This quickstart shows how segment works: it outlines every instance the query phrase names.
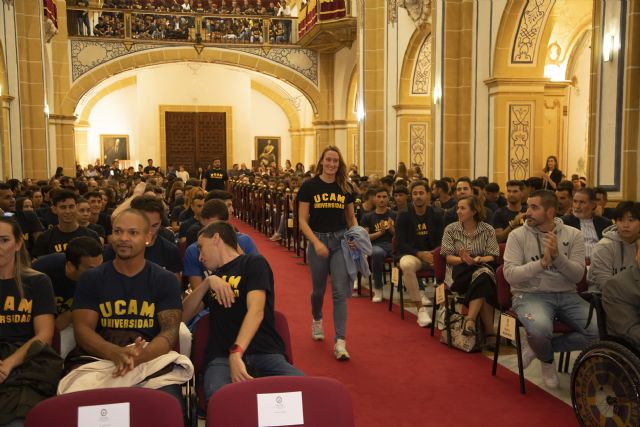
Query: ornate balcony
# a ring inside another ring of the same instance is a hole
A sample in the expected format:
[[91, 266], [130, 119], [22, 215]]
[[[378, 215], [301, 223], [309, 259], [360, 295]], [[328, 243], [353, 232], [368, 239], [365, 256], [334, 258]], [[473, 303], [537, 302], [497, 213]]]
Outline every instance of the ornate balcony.
[[321, 52], [331, 53], [350, 46], [356, 38], [357, 32], [357, 19], [350, 14], [350, 2], [343, 0], [310, 0], [299, 10], [298, 23], [298, 30], [299, 44], [304, 47]]
[[112, 41], [122, 41], [128, 49], [135, 43], [154, 43], [174, 45], [189, 44], [201, 49], [209, 45], [242, 45], [258, 47], [276, 46], [281, 47], [297, 47], [297, 19], [288, 17], [274, 16], [274, 12], [259, 14], [253, 6], [248, 10], [239, 8], [222, 10], [213, 7], [209, 11], [199, 9], [189, 12], [179, 12], [168, 10], [158, 10], [154, 8], [100, 8], [69, 6], [67, 10], [67, 27], [70, 40], [83, 39]]

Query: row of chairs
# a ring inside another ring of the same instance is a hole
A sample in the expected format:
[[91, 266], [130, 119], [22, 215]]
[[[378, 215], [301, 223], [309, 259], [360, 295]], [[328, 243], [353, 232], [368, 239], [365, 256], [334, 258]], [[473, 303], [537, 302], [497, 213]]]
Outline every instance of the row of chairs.
[[[345, 386], [333, 378], [310, 377], [267, 377], [228, 385], [219, 390], [210, 400], [207, 410], [207, 427], [232, 427], [262, 425], [256, 397], [265, 394], [280, 394], [301, 391], [304, 426], [325, 426], [352, 427], [354, 423], [351, 397]], [[79, 418], [80, 408], [89, 407], [97, 407], [92, 417], [84, 420], [92, 423], [84, 425], [112, 425], [117, 420], [113, 408], [105, 405], [127, 403], [128, 407], [124, 415], [132, 427], [175, 427], [183, 424], [182, 410], [177, 400], [169, 394], [157, 390], [131, 387], [123, 388], [97, 389], [66, 394], [43, 401], [34, 407], [25, 420], [25, 427], [39, 427], [47, 425], [57, 425], [73, 427], [81, 425]]]
[[[210, 322], [208, 313], [197, 321], [193, 335], [191, 357], [194, 367], [194, 377], [186, 386], [188, 424], [197, 426], [197, 413], [207, 414], [207, 426], [229, 426], [258, 425], [257, 407], [246, 402], [256, 402], [255, 395], [262, 393], [280, 393], [302, 391], [305, 425], [323, 425], [353, 426], [353, 412], [349, 393], [342, 384], [332, 379], [316, 377], [277, 377], [263, 378], [244, 383], [231, 384], [220, 389], [207, 404], [204, 393], [203, 382], [206, 365], [205, 354], [209, 333]], [[78, 407], [130, 402], [130, 426], [169, 426], [174, 427], [183, 423], [182, 410], [177, 400], [168, 394], [154, 390], [139, 388], [111, 388], [71, 393], [43, 401], [30, 412], [25, 423], [26, 427], [47, 425], [47, 420], [56, 419], [59, 425], [76, 426], [77, 422]], [[285, 345], [285, 355], [290, 364], [294, 363], [288, 319], [281, 312], [275, 311], [275, 326]], [[60, 335], [56, 332], [52, 345], [59, 350]], [[327, 411], [324, 406], [329, 401], [333, 411]], [[106, 414], [101, 421], [107, 422]]]

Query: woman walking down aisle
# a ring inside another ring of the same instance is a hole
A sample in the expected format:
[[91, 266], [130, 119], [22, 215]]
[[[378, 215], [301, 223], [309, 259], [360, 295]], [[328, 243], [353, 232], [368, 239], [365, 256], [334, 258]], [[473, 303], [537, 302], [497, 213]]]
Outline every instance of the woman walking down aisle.
[[353, 204], [354, 198], [352, 189], [347, 180], [346, 166], [338, 148], [333, 146], [328, 146], [324, 150], [316, 167], [316, 176], [303, 184], [298, 192], [300, 229], [309, 242], [307, 246], [307, 257], [312, 279], [311, 305], [313, 318], [312, 325], [312, 339], [317, 340], [324, 340], [322, 320], [323, 316], [322, 309], [328, 273], [331, 274], [334, 325], [335, 329], [334, 353], [337, 360], [349, 360], [350, 356], [346, 349], [347, 298], [351, 295], [351, 285], [349, 281], [345, 262], [341, 247], [341, 241], [347, 228], [357, 225]]

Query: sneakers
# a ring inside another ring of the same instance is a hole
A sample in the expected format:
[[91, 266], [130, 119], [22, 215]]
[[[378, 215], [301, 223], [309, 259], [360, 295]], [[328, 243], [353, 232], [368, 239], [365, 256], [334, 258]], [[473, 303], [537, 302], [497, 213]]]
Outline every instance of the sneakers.
[[553, 362], [549, 363], [545, 363], [541, 361], [540, 363], [541, 367], [541, 374], [544, 383], [547, 387], [556, 389], [559, 385], [559, 379], [558, 375], [556, 371], [555, 365]]
[[350, 359], [349, 353], [347, 352], [346, 347], [346, 343], [344, 339], [338, 339], [335, 344], [334, 347], [334, 353], [337, 361], [346, 361]]
[[424, 306], [429, 306], [427, 307], [433, 306], [433, 303], [431, 299], [426, 296], [426, 292], [422, 291], [421, 294], [421, 304]]
[[417, 318], [417, 322], [420, 327], [427, 327], [431, 325], [432, 321], [429, 311], [427, 307], [422, 307], [418, 309]]
[[282, 237], [281, 237], [280, 233], [277, 232], [273, 234], [273, 236], [268, 240], [273, 241], [277, 241], [281, 240]]
[[530, 346], [528, 342], [526, 331], [524, 327], [520, 327], [521, 351], [523, 365], [523, 369], [526, 369], [537, 356], [533, 350]]
[[373, 291], [373, 295], [372, 302], [377, 303], [378, 303], [382, 302], [383, 298], [383, 294], [382, 289], [374, 289]]
[[322, 319], [320, 320], [313, 320], [312, 323], [312, 339], [316, 341], [320, 341], [324, 340], [324, 334], [323, 330]]

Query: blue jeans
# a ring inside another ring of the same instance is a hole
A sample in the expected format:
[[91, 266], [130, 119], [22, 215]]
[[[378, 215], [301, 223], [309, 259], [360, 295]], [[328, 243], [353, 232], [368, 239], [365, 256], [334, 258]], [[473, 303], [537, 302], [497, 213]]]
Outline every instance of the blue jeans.
[[379, 243], [374, 243], [372, 247], [372, 253], [371, 257], [372, 263], [372, 269], [374, 284], [375, 289], [381, 289], [383, 286], [383, 280], [384, 261], [386, 257], [391, 255], [392, 251], [392, 244], [388, 242], [383, 242]]
[[[304, 376], [304, 373], [287, 362], [286, 358], [281, 354], [250, 354], [243, 357], [247, 371], [253, 378], [272, 376]], [[204, 381], [204, 390], [207, 401], [219, 389], [223, 386], [231, 383], [230, 370], [228, 357], [217, 357], [208, 363], [205, 370]]]
[[[587, 329], [586, 325], [589, 311], [589, 304], [576, 293], [543, 293], [529, 294], [525, 293], [513, 297], [513, 307], [526, 331], [529, 345], [541, 361], [546, 363], [553, 362], [554, 352], [569, 352], [583, 349], [592, 342], [598, 339], [597, 321], [594, 317]], [[553, 336], [553, 322], [555, 318], [571, 328], [574, 332]]]
[[314, 233], [318, 238], [329, 250], [329, 256], [324, 258], [317, 255], [312, 244], [307, 244], [307, 258], [311, 273], [313, 287], [311, 297], [312, 316], [314, 320], [321, 320], [323, 316], [322, 310], [327, 283], [327, 276], [331, 274], [334, 325], [335, 329], [335, 339], [346, 339], [347, 300], [351, 295], [351, 283], [347, 271], [341, 243], [344, 234], [344, 230], [336, 232], [328, 233]]

